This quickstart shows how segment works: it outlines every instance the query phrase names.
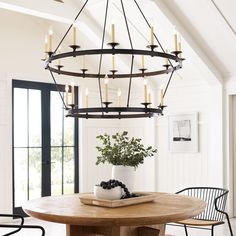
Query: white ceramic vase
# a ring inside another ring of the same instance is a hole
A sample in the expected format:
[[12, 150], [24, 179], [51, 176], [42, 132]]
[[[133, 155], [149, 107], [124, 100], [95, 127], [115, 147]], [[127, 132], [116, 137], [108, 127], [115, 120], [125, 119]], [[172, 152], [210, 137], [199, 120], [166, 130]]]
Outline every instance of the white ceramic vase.
[[115, 179], [120, 181], [125, 184], [129, 191], [132, 193], [134, 189], [135, 172], [135, 168], [134, 167], [118, 165], [113, 165], [112, 168], [112, 179]]
[[122, 195], [122, 190], [120, 186], [114, 187], [116, 188], [108, 189], [104, 189], [100, 186], [95, 185], [94, 188], [94, 193], [95, 197], [99, 199], [116, 200], [120, 199]]

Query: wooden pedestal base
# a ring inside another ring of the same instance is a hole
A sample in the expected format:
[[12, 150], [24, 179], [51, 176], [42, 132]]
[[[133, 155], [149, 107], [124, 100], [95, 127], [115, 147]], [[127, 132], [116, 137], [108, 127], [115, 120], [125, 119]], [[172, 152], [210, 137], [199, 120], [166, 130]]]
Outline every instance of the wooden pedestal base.
[[88, 226], [68, 225], [66, 227], [66, 235], [69, 236], [102, 236], [100, 235], [109, 236], [164, 236], [165, 234], [165, 225], [163, 224], [164, 225], [160, 225], [140, 226], [120, 226], [122, 227], [116, 226], [112, 227], [94, 226]]

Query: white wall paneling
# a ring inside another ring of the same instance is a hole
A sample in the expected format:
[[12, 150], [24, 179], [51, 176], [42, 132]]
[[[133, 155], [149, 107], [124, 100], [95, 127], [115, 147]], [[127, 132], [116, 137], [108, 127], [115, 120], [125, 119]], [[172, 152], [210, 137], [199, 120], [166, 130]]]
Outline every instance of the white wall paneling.
[[7, 212], [11, 211], [12, 207], [12, 150], [11, 119], [12, 121], [11, 114], [11, 80], [5, 76], [7, 74], [0, 74], [0, 84], [1, 82], [0, 91], [0, 112], [1, 116], [0, 121], [0, 146], [1, 150], [0, 155], [0, 187], [2, 192], [0, 200], [0, 212]]
[[[222, 152], [222, 130], [221, 107], [213, 105], [221, 103], [221, 95], [219, 86], [211, 88], [210, 92], [207, 84], [203, 86], [203, 85], [185, 88], [176, 88], [170, 89], [166, 101], [168, 108], [165, 116], [159, 118], [157, 124], [158, 136], [157, 140], [159, 153], [159, 157], [157, 161], [158, 168], [157, 173], [158, 178], [157, 183], [157, 189], [161, 191], [175, 192], [176, 191], [189, 186], [215, 186], [222, 187], [223, 183], [223, 172], [222, 163], [223, 159]], [[174, 114], [190, 112], [197, 112], [199, 113], [199, 120], [198, 124], [199, 136], [199, 153], [170, 153], [168, 149], [168, 114]]]
[[233, 146], [232, 160], [231, 165], [232, 163], [232, 170], [231, 168], [232, 173], [232, 177], [233, 181], [232, 180], [233, 186], [233, 207], [234, 205], [233, 212], [234, 216], [236, 216], [236, 96], [233, 96], [232, 106], [232, 137], [232, 148]]
[[225, 103], [224, 101], [225, 109], [225, 129], [224, 133], [225, 141], [225, 156], [224, 173], [225, 187], [229, 189], [229, 201], [228, 203], [229, 207], [228, 207], [231, 216], [236, 216], [235, 205], [236, 207], [236, 201], [234, 200], [236, 195], [235, 180], [234, 181], [235, 171], [235, 151], [234, 153], [235, 147], [235, 112], [235, 107], [236, 101], [235, 103], [236, 85], [236, 77], [230, 77], [225, 84]]

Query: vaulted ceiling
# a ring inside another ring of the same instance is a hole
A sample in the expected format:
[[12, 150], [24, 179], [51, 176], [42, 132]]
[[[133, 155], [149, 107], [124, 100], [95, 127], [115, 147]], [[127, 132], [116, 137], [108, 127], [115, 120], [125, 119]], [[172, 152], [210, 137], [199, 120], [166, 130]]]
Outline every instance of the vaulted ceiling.
[[154, 1], [157, 2], [165, 2], [165, 5], [178, 20], [180, 24], [188, 33], [193, 39], [197, 45], [214, 65], [223, 78], [225, 78], [236, 75], [236, 70], [234, 56], [236, 52], [236, 17], [235, 13], [236, 5], [236, 1], [232, 0], [200, 0], [196, 1], [180, 0], [167, 0], [165, 1]]
[[[175, 26], [177, 30], [181, 35], [183, 47], [184, 55], [187, 59], [183, 70], [177, 73], [174, 77], [179, 81], [206, 81], [216, 83], [222, 83], [223, 80], [236, 75], [236, 69], [234, 57], [236, 54], [236, 18], [235, 14], [236, 4], [235, 0], [200, 0], [196, 1], [182, 0], [137, 0], [148, 19], [149, 20], [154, 19], [156, 33], [165, 48], [173, 49], [173, 27]], [[2, 8], [33, 16], [35, 21], [40, 23], [40, 19], [44, 19], [45, 24], [52, 25], [59, 37], [62, 36], [68, 26], [73, 20], [76, 15], [83, 4], [85, 0], [66, 0], [62, 3], [51, 0], [36, 0], [32, 1], [26, 0], [0, 0], [0, 8]], [[78, 26], [81, 31], [81, 46], [86, 47], [101, 47], [101, 39], [105, 1], [103, 0], [90, 0], [85, 12], [78, 21]], [[138, 48], [147, 46], [149, 38], [149, 32], [147, 27], [139, 12], [133, 8], [134, 5], [133, 0], [126, 0], [124, 3], [126, 7], [127, 15], [131, 28], [131, 35], [133, 35], [134, 46]], [[116, 0], [111, 0], [111, 12], [108, 17], [109, 21], [115, 19], [117, 27], [117, 39], [121, 45], [129, 45], [128, 37], [122, 17], [120, 1]], [[128, 59], [120, 59], [120, 69], [127, 68]], [[108, 25], [106, 43], [110, 38], [110, 30]], [[136, 70], [140, 66], [138, 57], [135, 62]]]

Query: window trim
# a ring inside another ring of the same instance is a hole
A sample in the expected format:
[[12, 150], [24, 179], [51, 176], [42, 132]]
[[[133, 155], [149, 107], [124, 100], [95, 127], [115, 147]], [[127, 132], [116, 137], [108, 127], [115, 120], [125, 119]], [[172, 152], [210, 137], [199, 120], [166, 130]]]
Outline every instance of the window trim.
[[[22, 209], [22, 208], [15, 207], [15, 185], [14, 181], [15, 177], [14, 162], [14, 118], [14, 88], [33, 89], [41, 90], [41, 103], [42, 109], [41, 107], [42, 116], [41, 120], [42, 136], [42, 144], [41, 142], [42, 150], [42, 166], [45, 159], [46, 154], [51, 158], [51, 137], [50, 130], [51, 132], [50, 121], [50, 91], [57, 91], [55, 84], [46, 83], [21, 80], [14, 80], [13, 78], [12, 83], [12, 191], [12, 203], [13, 213], [20, 213], [18, 214], [26, 215]], [[74, 167], [75, 165], [74, 174], [74, 192], [77, 193], [79, 192], [79, 125], [78, 118], [74, 118]], [[50, 173], [51, 175], [50, 165], [46, 165], [50, 168], [45, 172], [47, 172], [46, 177], [42, 167], [42, 177], [44, 173], [45, 177], [41, 180], [42, 186], [45, 184], [44, 181], [47, 177], [49, 182], [51, 182], [51, 178]], [[46, 196], [51, 195], [51, 186], [49, 185], [45, 192], [42, 188], [41, 196]], [[75, 86], [75, 101], [78, 105], [78, 87]], [[65, 85], [58, 85], [59, 91], [64, 91]], [[48, 131], [47, 135], [43, 134]]]

